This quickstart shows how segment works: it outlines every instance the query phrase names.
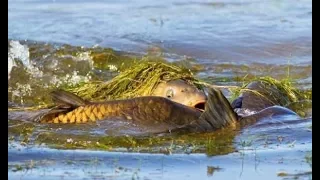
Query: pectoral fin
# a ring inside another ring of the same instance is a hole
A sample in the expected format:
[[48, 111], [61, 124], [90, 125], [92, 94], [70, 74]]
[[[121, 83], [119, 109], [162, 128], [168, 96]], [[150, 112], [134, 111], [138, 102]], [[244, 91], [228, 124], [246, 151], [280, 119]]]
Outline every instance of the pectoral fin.
[[208, 93], [208, 100], [205, 105], [205, 110], [201, 115], [198, 121], [205, 121], [209, 123], [212, 127], [212, 129], [218, 129], [229, 126], [230, 125], [234, 125], [238, 118], [232, 107], [229, 102], [220, 90], [211, 88]]

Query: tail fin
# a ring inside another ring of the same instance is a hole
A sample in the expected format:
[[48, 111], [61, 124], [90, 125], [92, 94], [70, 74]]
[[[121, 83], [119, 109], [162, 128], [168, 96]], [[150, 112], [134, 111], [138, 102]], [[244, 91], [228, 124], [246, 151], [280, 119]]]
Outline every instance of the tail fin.
[[59, 114], [63, 114], [71, 111], [80, 106], [87, 104], [88, 102], [84, 100], [78, 96], [69, 92], [62, 90], [55, 90], [50, 93], [52, 99], [56, 105], [55, 107], [44, 113], [41, 113], [34, 117], [33, 116], [33, 121], [38, 122], [47, 122], [51, 120], [55, 117], [59, 115]]
[[232, 125], [237, 121], [237, 115], [234, 111], [229, 102], [219, 89], [215, 89], [211, 88], [209, 90], [208, 100], [205, 105], [205, 110], [201, 115], [198, 121], [203, 121], [207, 122], [211, 125], [213, 129], [218, 129]]

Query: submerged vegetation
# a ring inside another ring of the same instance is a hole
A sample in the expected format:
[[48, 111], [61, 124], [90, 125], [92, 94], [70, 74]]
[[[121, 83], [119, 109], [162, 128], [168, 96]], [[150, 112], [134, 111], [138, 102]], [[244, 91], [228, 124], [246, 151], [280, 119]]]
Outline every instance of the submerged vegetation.
[[74, 129], [64, 128], [60, 128], [57, 126], [46, 126], [31, 124], [32, 123], [11, 122], [9, 126], [8, 133], [9, 141], [21, 141], [20, 145], [39, 144], [45, 144], [50, 147], [58, 149], [86, 149], [112, 151], [131, 152], [137, 152], [160, 153], [168, 154], [175, 153], [205, 153], [209, 156], [225, 154], [235, 151], [233, 144], [234, 138], [237, 132], [234, 128], [227, 128], [216, 131], [212, 133], [195, 133], [170, 135], [148, 136], [110, 136], [95, 134], [89, 131], [90, 127], [88, 125], [79, 128], [75, 134]]
[[281, 105], [285, 106], [291, 103], [299, 101], [308, 99], [308, 100], [312, 99], [312, 91], [310, 90], [301, 90], [295, 87], [292, 81], [293, 80], [291, 80], [287, 78], [280, 80], [275, 79], [269, 76], [266, 76], [262, 77], [256, 77], [249, 80], [244, 81], [242, 86], [235, 88], [230, 89], [232, 92], [232, 98], [230, 99], [234, 99], [237, 97], [243, 92], [249, 91], [254, 93], [258, 93], [246, 88], [248, 84], [254, 81], [261, 81], [268, 84], [273, 86], [274, 87], [279, 90], [280, 94], [273, 94], [278, 96], [277, 99], [281, 99], [282, 101]]
[[[231, 94], [230, 102], [237, 98], [241, 93], [245, 92], [249, 92], [259, 96], [266, 97], [264, 96], [270, 97], [271, 94], [275, 100], [276, 98], [280, 103], [281, 106], [284, 106], [294, 111], [302, 117], [306, 117], [311, 114], [308, 112], [312, 107], [311, 101], [312, 99], [312, 90], [310, 89], [305, 90], [299, 89], [294, 86], [294, 81], [289, 78], [278, 80], [269, 76], [265, 76], [263, 77], [255, 77], [249, 80], [244, 80], [242, 86], [230, 88]], [[254, 81], [260, 81], [264, 83], [268, 89], [269, 94], [262, 94], [256, 91], [247, 88], [248, 84]], [[277, 91], [272, 90], [271, 88], [277, 89]]]

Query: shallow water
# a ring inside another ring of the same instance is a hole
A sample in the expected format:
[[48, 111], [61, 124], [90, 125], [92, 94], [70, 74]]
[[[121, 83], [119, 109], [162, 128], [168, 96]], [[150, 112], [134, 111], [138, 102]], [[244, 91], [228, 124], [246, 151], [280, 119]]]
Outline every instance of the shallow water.
[[312, 161], [306, 160], [310, 156], [312, 143], [310, 125], [312, 124], [311, 119], [297, 120], [290, 120], [292, 123], [281, 122], [281, 119], [275, 120], [278, 123], [273, 126], [267, 125], [269, 122], [260, 122], [260, 125], [246, 128], [234, 139], [234, 145], [237, 151], [223, 155], [210, 156], [203, 153], [175, 153], [168, 155], [161, 153], [145, 153], [127, 152], [123, 150], [112, 152], [84, 150], [63, 150], [49, 149], [44, 146], [22, 146], [14, 141], [9, 143], [8, 163], [9, 169], [8, 168], [9, 177], [15, 178], [30, 179], [45, 177], [51, 179], [59, 178], [68, 179], [150, 179], [209, 179], [213, 178], [224, 179], [284, 179], [289, 178], [308, 179], [312, 179], [311, 172]]
[[[128, 56], [164, 57], [170, 61], [182, 60], [195, 71], [197, 76], [211, 83], [225, 85], [242, 85], [243, 77], [263, 76], [268, 75], [279, 79], [289, 76], [296, 81], [296, 86], [303, 89], [312, 89], [312, 21], [312, 0], [275, 0], [265, 1], [243, 0], [230, 1], [226, 0], [216, 1], [197, 0], [184, 2], [179, 0], [152, 2], [144, 0], [96, 1], [64, 1], [8, 0], [8, 11], [8, 107], [35, 105], [48, 100], [46, 94], [53, 88], [85, 81], [100, 79], [106, 80], [111, 78], [133, 61]], [[120, 146], [116, 147], [111, 139], [104, 139], [107, 146], [99, 146], [100, 151], [92, 150], [90, 145], [70, 146], [87, 150], [64, 150], [54, 144], [70, 145], [70, 141], [80, 142], [80, 135], [86, 135], [87, 129], [78, 129], [55, 127], [36, 126], [34, 133], [28, 125], [21, 131], [16, 132], [14, 127], [22, 122], [9, 121], [8, 173], [10, 179], [33, 179], [37, 178], [56, 179], [233, 179], [312, 179], [310, 163], [307, 158], [312, 150], [312, 105], [306, 106], [307, 117], [303, 119], [295, 116], [282, 116], [272, 120], [265, 120], [236, 132], [213, 134], [171, 137], [156, 140], [159, 144], [151, 148], [144, 146], [145, 140], [134, 140], [127, 137]], [[103, 137], [100, 129], [90, 131], [93, 141]], [[99, 55], [105, 56], [107, 66], [102, 66], [94, 60]], [[62, 139], [53, 143], [47, 138], [60, 136], [64, 134]], [[50, 146], [39, 145], [38, 138]]]
[[[9, 157], [10, 165], [23, 161], [29, 164], [31, 159], [35, 166], [27, 171], [25, 170], [15, 172], [9, 171], [9, 177], [22, 177], [22, 179], [32, 179], [42, 177], [49, 179], [61, 178], [62, 179], [210, 179], [214, 178], [223, 179], [283, 179], [282, 177], [278, 177], [277, 173], [285, 172], [289, 174], [296, 174], [310, 171], [310, 167], [302, 160], [305, 156], [305, 152], [301, 152], [297, 153], [293, 148], [280, 148], [276, 150], [264, 151], [245, 150], [237, 153], [232, 153], [225, 156], [208, 157], [203, 154], [192, 154], [188, 155], [184, 154], [167, 155], [159, 154], [121, 153], [111, 153], [73, 150], [71, 151], [61, 150], [39, 149], [35, 148], [18, 152], [10, 152]], [[311, 175], [306, 173], [305, 175], [297, 175], [298, 179], [309, 179]], [[301, 146], [300, 149], [308, 149], [308, 147]]]

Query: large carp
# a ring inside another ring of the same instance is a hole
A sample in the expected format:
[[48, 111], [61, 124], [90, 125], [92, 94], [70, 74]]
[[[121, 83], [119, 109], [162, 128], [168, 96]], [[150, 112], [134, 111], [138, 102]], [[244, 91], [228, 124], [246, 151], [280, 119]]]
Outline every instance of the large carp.
[[[125, 122], [123, 125], [134, 127], [142, 132], [149, 133], [161, 133], [177, 131], [198, 132], [208, 132], [223, 128], [223, 127], [232, 126], [239, 122], [244, 125], [254, 123], [262, 118], [285, 114], [297, 115], [296, 113], [286, 108], [280, 106], [281, 104], [279, 96], [275, 96], [279, 90], [271, 85], [258, 81], [249, 84], [247, 88], [250, 88], [264, 95], [263, 97], [249, 93], [244, 93], [231, 104], [229, 102], [219, 89], [209, 89], [208, 96], [202, 96], [202, 92], [192, 89], [185, 89], [179, 80], [171, 83], [177, 86], [171, 86], [170, 83], [163, 85], [156, 96], [145, 96], [128, 99], [107, 101], [103, 102], [92, 102], [84, 100], [72, 93], [61, 90], [56, 90], [51, 93], [52, 98], [56, 105], [54, 108], [39, 113], [36, 117], [32, 117], [33, 121], [44, 123], [67, 124], [106, 122]], [[181, 93], [186, 93], [185, 98], [182, 94], [174, 99], [175, 95]], [[239, 111], [239, 109], [251, 111], [248, 113], [242, 113], [248, 111]], [[200, 103], [204, 103], [203, 108], [199, 108]], [[191, 96], [193, 92], [196, 96]], [[180, 103], [181, 99], [185, 100]]]
[[234, 124], [237, 119], [236, 115], [227, 99], [223, 95], [220, 90], [210, 89], [208, 95], [208, 99], [205, 104], [204, 112], [196, 108], [184, 105], [171, 100], [168, 98], [157, 96], [145, 96], [121, 100], [116, 100], [101, 102], [94, 102], [86, 101], [75, 95], [69, 92], [58, 90], [51, 93], [53, 100], [57, 106], [44, 113], [42, 113], [36, 118], [34, 120], [41, 123], [60, 123], [65, 124], [76, 123], [92, 123], [103, 120], [107, 121], [108, 120], [125, 121], [133, 125], [154, 133], [159, 132], [168, 132], [180, 130], [184, 130], [192, 132], [198, 132], [211, 131], [225, 127]]

